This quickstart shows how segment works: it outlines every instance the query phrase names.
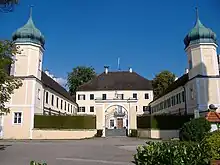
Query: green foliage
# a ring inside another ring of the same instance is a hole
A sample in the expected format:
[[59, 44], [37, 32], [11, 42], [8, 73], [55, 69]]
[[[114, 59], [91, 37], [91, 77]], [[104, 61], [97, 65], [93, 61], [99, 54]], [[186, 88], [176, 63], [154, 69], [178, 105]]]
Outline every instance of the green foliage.
[[96, 132], [95, 137], [102, 137], [103, 133], [103, 130], [97, 130], [97, 134]]
[[47, 163], [38, 163], [34, 161], [32, 161], [31, 160], [30, 165], [47, 165]]
[[208, 134], [204, 139], [203, 143], [204, 143], [208, 146], [206, 147], [210, 147], [210, 150], [209, 151], [212, 157], [211, 156], [212, 160], [220, 160], [220, 131], [215, 131], [213, 132]]
[[208, 150], [204, 145], [199, 144], [190, 142], [186, 143], [173, 141], [171, 142], [147, 142], [146, 145], [138, 147], [137, 152], [134, 156], [134, 160], [133, 163], [137, 165], [209, 165], [210, 160], [210, 156], [211, 155], [207, 154]]
[[130, 133], [129, 137], [137, 137], [138, 133], [137, 129], [130, 129]]
[[208, 133], [211, 129], [211, 123], [207, 120], [205, 118], [201, 117], [201, 118], [192, 119], [192, 120], [184, 124], [182, 128], [180, 130], [179, 137], [180, 135], [180, 140], [185, 141], [191, 141], [200, 142]]
[[175, 76], [176, 78], [175, 74], [171, 73], [170, 71], [164, 70], [165, 71], [161, 71], [159, 74], [158, 73], [155, 77], [152, 82], [154, 97], [155, 98], [157, 98], [163, 94], [164, 94], [165, 90], [175, 81]]
[[18, 51], [18, 47], [15, 46], [12, 42], [8, 41], [0, 41], [0, 113], [9, 113], [10, 111], [10, 109], [4, 105], [7, 102], [11, 99], [11, 94], [13, 94], [14, 90], [19, 88], [22, 84], [21, 80], [9, 75], [8, 71], [10, 67], [14, 62], [13, 58], [14, 54], [19, 53]]
[[79, 66], [74, 68], [73, 67], [72, 72], [68, 73], [67, 84], [67, 85], [69, 89], [69, 91], [71, 95], [75, 95], [77, 88], [87, 82], [94, 78], [96, 76], [95, 69], [91, 67], [81, 66]]
[[184, 116], [174, 115], [142, 115], [137, 117], [137, 127], [139, 128], [148, 129], [152, 129], [169, 130], [173, 130], [180, 129], [183, 125], [185, 123], [189, 121], [190, 121], [191, 117], [192, 118], [194, 117], [191, 115]]
[[45, 129], [95, 129], [96, 127], [96, 117], [92, 115], [80, 116], [51, 116], [35, 115], [34, 118], [34, 128]]

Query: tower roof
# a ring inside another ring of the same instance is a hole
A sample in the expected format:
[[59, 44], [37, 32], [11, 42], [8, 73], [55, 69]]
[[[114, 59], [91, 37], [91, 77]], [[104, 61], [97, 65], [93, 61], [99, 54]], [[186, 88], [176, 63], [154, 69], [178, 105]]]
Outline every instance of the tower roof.
[[44, 47], [45, 41], [45, 39], [43, 35], [40, 31], [40, 30], [35, 27], [32, 17], [32, 8], [30, 8], [30, 15], [28, 20], [26, 24], [22, 27], [18, 29], [13, 33], [12, 38], [14, 42], [29, 42], [41, 45], [43, 47]]
[[192, 44], [201, 43], [213, 43], [217, 44], [217, 37], [215, 33], [209, 28], [205, 27], [201, 22], [199, 18], [198, 11], [198, 9], [196, 9], [197, 11], [196, 21], [195, 25], [192, 29], [186, 36], [184, 40], [185, 47], [187, 47]]

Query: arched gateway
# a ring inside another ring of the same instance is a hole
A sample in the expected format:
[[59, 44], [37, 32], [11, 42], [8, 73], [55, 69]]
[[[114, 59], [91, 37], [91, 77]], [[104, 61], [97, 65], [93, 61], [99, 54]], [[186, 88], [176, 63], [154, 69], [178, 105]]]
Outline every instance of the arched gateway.
[[137, 129], [136, 120], [137, 115], [136, 112], [136, 104], [137, 100], [133, 99], [122, 100], [118, 100], [112, 99], [114, 100], [96, 100], [96, 126], [98, 130], [103, 130], [103, 137], [108, 136], [125, 136], [130, 134], [130, 130], [133, 129]]

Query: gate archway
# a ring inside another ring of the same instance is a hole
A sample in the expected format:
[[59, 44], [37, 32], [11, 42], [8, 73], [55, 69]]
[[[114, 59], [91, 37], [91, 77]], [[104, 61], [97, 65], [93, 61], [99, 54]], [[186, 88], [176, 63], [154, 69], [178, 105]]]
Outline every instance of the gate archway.
[[128, 131], [129, 124], [128, 117], [128, 111], [123, 105], [115, 104], [107, 107], [105, 111], [105, 136], [126, 136]]

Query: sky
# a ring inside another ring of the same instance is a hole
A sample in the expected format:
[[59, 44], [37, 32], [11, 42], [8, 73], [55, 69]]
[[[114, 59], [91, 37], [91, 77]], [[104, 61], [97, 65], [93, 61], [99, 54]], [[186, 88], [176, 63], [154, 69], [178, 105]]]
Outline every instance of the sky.
[[163, 70], [168, 70], [176, 74], [178, 77], [184, 74], [185, 69], [187, 66], [187, 57], [184, 48], [183, 40], [187, 33], [193, 28], [196, 17], [195, 7], [198, 6], [200, 20], [205, 26], [211, 28], [220, 37], [220, 4], [219, 0], [186, 0], [182, 1], [170, 0], [167, 1], [163, 0], [68, 0], [62, 1], [56, 0], [52, 1], [46, 0], [20, 0], [20, 4], [16, 6], [14, 11], [10, 13], [0, 13], [1, 24], [0, 29], [0, 39], [11, 39], [11, 36], [14, 31], [25, 24], [29, 16], [29, 6], [34, 4], [33, 11], [33, 19], [36, 26], [44, 35], [46, 40], [43, 64], [43, 68], [48, 70], [52, 74], [62, 81], [66, 79], [68, 72], [71, 72], [72, 68], [79, 66], [93, 66], [98, 74], [104, 72], [104, 65], [110, 66], [109, 71], [118, 71], [118, 58], [120, 58], [120, 66], [121, 70], [126, 70], [130, 67], [136, 72], [148, 79], [153, 79], [156, 74]]

